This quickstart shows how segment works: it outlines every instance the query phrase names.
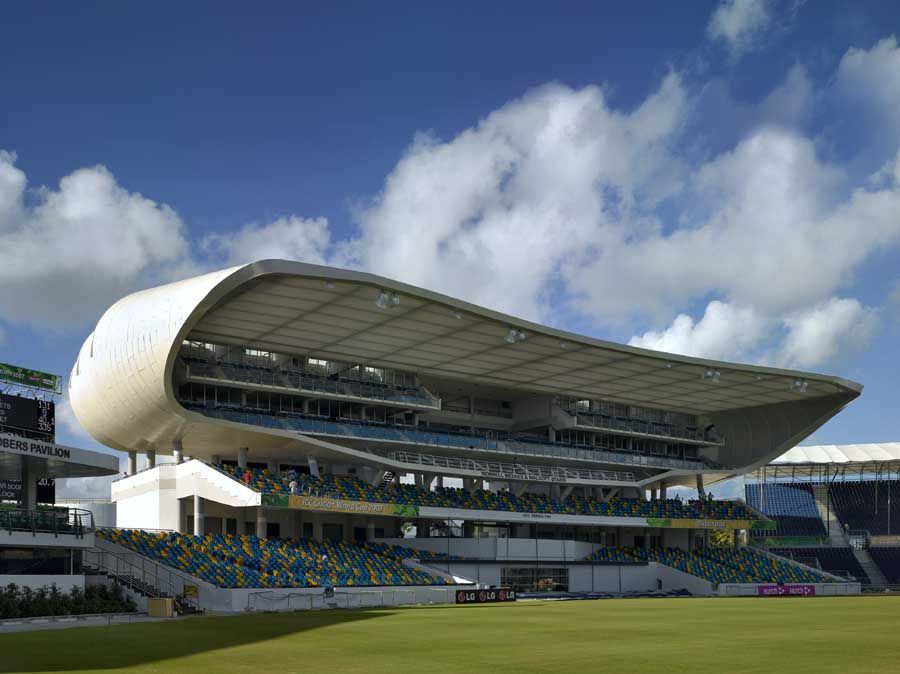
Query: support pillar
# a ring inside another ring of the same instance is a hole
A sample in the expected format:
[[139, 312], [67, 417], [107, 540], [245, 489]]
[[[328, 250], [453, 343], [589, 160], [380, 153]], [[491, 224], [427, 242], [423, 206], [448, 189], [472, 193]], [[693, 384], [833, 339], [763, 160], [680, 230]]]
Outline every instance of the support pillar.
[[247, 467], [248, 454], [249, 450], [247, 447], [242, 447], [238, 449], [238, 467], [242, 469], [246, 469]]
[[212, 456], [211, 454], [210, 460], [213, 465], [220, 465], [221, 463], [221, 456], [217, 454], [213, 454]]
[[703, 475], [698, 473], [696, 477], [696, 486], [699, 496], [703, 497], [705, 496], [704, 483]]
[[23, 458], [21, 466], [22, 498], [22, 507], [27, 510], [35, 510], [37, 507], [37, 476], [34, 470], [33, 462], [27, 458]]
[[179, 438], [178, 440], [172, 440], [172, 447], [174, 460], [177, 465], [183, 462], [183, 455], [182, 442]]
[[137, 471], [137, 455], [136, 451], [128, 451], [127, 462], [127, 475], [134, 475]]
[[148, 468], [154, 468], [156, 465], [156, 449], [148, 449], [145, 453]]
[[313, 457], [309, 457], [308, 462], [310, 473], [313, 477], [320, 477], [320, 472], [318, 463], [317, 458]]
[[204, 503], [202, 498], [195, 494], [193, 498], [194, 518], [193, 522], [194, 532], [193, 530], [194, 535], [203, 535], [205, 531], [204, 522]]
[[275, 475], [278, 473], [278, 461], [274, 459], [268, 459], [267, 464], [268, 470], [270, 474]]
[[375, 538], [375, 524], [372, 522], [366, 522], [366, 541], [370, 543], [374, 542]]
[[267, 529], [267, 521], [264, 508], [258, 506], [256, 514], [256, 536], [259, 538], [265, 538]]
[[660, 494], [660, 498], [663, 500], [667, 500], [667, 487], [665, 481], [661, 481], [660, 484], [659, 490]]

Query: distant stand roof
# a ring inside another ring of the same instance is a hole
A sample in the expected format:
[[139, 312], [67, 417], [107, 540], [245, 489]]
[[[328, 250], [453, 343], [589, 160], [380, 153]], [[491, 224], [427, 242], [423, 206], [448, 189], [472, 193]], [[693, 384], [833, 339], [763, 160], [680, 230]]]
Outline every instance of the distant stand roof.
[[807, 446], [796, 446], [759, 470], [747, 474], [748, 478], [761, 478], [766, 479], [835, 476], [839, 478], [847, 475], [878, 474], [887, 478], [894, 474], [900, 478], [900, 442], [885, 443]]

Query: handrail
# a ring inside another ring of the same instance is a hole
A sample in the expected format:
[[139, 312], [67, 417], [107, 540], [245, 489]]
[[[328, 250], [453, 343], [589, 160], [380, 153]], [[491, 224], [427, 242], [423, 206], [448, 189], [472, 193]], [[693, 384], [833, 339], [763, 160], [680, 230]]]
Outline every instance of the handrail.
[[[306, 391], [348, 397], [378, 400], [387, 403], [406, 403], [440, 410], [440, 399], [432, 395], [423, 394], [419, 387], [408, 387], [400, 388], [360, 381], [354, 381], [341, 379], [335, 380], [297, 372], [249, 366], [226, 362], [216, 363], [185, 361], [187, 379], [210, 379], [218, 381], [254, 384], [293, 391]], [[409, 391], [414, 388], [416, 392]]]
[[609, 462], [653, 468], [661, 467], [691, 469], [702, 469], [714, 467], [711, 461], [696, 459], [682, 459], [624, 451], [598, 449], [594, 447], [532, 441], [512, 437], [501, 439], [490, 434], [478, 435], [381, 424], [369, 424], [347, 421], [333, 421], [295, 414], [279, 414], [222, 406], [211, 408], [182, 400], [183, 405], [206, 416], [263, 427], [281, 429], [316, 435], [328, 435], [338, 437], [364, 437], [370, 440], [429, 446], [446, 446], [460, 449], [519, 456], [523, 455], [544, 456], [590, 462]]
[[9, 533], [16, 531], [30, 532], [33, 536], [39, 533], [51, 533], [55, 536], [64, 535], [73, 535], [77, 538], [83, 538], [86, 533], [94, 532], [94, 523], [92, 511], [78, 508], [59, 508], [37, 509], [12, 508], [0, 507], [0, 530], [5, 530]]
[[388, 453], [388, 457], [397, 461], [435, 467], [476, 471], [496, 478], [517, 479], [528, 481], [563, 481], [567, 479], [585, 479], [603, 481], [615, 481], [632, 482], [636, 480], [633, 472], [625, 472], [585, 469], [560, 466], [545, 466], [516, 463], [506, 463], [454, 457], [427, 455], [427, 454], [399, 451]]

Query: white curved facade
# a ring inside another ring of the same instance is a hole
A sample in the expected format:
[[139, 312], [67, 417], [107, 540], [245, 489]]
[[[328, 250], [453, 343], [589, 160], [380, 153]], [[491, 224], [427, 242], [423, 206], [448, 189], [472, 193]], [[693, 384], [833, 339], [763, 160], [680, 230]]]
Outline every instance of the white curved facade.
[[[173, 441], [182, 442], [186, 454], [203, 457], [233, 452], [239, 447], [262, 447], [288, 458], [293, 451], [312, 456], [344, 451], [351, 462], [367, 460], [360, 446], [344, 447], [297, 433], [215, 419], [184, 408], [175, 397], [173, 373], [182, 343], [188, 338], [398, 368], [464, 385], [509, 391], [525, 408], [529, 397], [540, 399], [567, 394], [682, 411], [713, 425], [728, 439], [727, 446], [709, 449], [707, 456], [722, 465], [722, 476], [765, 463], [797, 444], [861, 393], [861, 385], [835, 377], [685, 357], [639, 349], [567, 333], [494, 312], [438, 294], [368, 274], [280, 260], [265, 260], [134, 293], [110, 306], [83, 344], [68, 384], [73, 411], [86, 430], [101, 443], [123, 451], [171, 451]], [[395, 308], [376, 302], [380, 293], [397, 298]], [[522, 338], [504, 339], [509, 332]], [[691, 471], [671, 470], [671, 476]]]

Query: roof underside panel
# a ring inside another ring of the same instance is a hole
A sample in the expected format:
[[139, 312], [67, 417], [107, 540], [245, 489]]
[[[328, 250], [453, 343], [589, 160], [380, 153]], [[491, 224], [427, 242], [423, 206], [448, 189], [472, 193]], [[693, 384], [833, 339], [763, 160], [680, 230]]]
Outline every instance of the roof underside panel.
[[[400, 305], [379, 308], [374, 302], [382, 288], [370, 282], [315, 276], [267, 274], [242, 285], [224, 297], [193, 326], [189, 339], [244, 345], [273, 351], [415, 371], [420, 375], [492, 386], [515, 394], [537, 393], [581, 396], [703, 414], [846, 393], [857, 394], [826, 376], [806, 375], [805, 393], [792, 386], [799, 373], [692, 359], [624, 347], [537, 326], [424, 291], [394, 284], [388, 291], [399, 289]], [[512, 326], [525, 333], [526, 339], [510, 344], [504, 339]], [[711, 365], [721, 372], [717, 382], [703, 377]]]

